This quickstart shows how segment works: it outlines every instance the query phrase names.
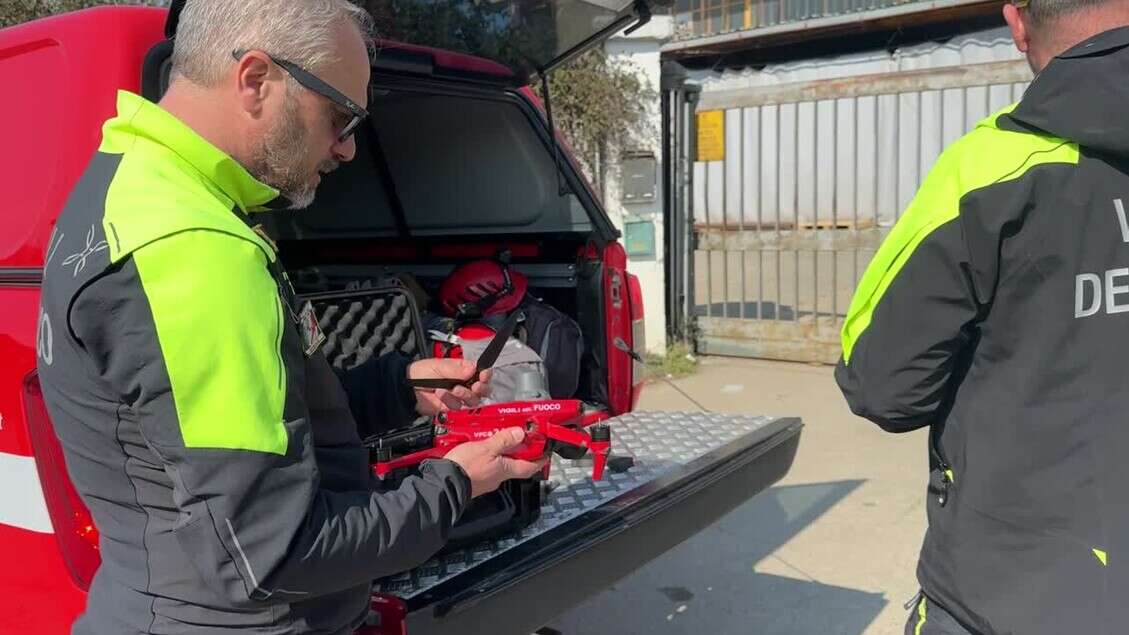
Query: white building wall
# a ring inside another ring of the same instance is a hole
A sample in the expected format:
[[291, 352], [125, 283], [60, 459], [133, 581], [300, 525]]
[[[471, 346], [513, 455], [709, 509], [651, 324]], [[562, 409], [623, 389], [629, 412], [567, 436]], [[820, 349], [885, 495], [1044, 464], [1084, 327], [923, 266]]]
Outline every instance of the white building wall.
[[638, 68], [640, 76], [645, 79], [654, 92], [655, 100], [649, 105], [646, 128], [651, 134], [630, 150], [650, 150], [656, 158], [656, 196], [653, 201], [641, 203], [624, 203], [622, 197], [621, 173], [617, 166], [608, 176], [605, 205], [612, 220], [622, 232], [626, 221], [650, 221], [654, 222], [655, 244], [654, 258], [629, 258], [629, 270], [640, 279], [644, 302], [646, 337], [645, 348], [647, 352], [660, 353], [666, 349], [665, 275], [663, 204], [661, 186], [662, 163], [660, 102], [658, 98], [660, 83], [660, 45], [670, 37], [673, 20], [668, 16], [655, 16], [651, 22], [628, 37], [617, 36], [605, 44], [610, 59], [629, 61]]

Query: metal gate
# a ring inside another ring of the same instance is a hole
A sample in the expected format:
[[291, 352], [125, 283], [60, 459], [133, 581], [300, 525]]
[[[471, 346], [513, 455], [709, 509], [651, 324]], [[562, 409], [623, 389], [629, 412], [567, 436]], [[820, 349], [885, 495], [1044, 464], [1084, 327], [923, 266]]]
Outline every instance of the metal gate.
[[702, 93], [700, 97], [673, 81], [663, 83], [668, 242], [668, 308], [672, 336], [692, 340], [700, 353], [830, 363], [839, 359], [839, 332], [854, 289], [870, 258], [910, 200], [942, 149], [991, 113], [1019, 99], [1031, 76], [1024, 61], [1007, 61]]

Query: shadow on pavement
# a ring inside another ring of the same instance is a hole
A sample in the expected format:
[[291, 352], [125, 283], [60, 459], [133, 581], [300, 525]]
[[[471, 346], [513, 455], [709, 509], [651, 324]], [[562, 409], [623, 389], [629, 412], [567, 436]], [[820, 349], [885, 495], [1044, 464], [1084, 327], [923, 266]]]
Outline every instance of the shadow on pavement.
[[860, 635], [888, 603], [883, 594], [822, 584], [796, 569], [787, 577], [757, 573], [754, 567], [862, 484], [861, 479], [824, 483], [773, 487], [735, 510], [721, 521], [556, 620], [540, 632], [547, 635], [644, 634], [698, 633], [756, 635]]

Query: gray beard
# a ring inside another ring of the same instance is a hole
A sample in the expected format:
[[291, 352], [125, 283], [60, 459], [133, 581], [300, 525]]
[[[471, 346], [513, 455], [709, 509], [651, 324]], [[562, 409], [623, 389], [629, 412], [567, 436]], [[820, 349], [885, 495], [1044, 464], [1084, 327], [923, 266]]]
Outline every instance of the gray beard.
[[290, 203], [290, 209], [304, 209], [313, 202], [317, 190], [312, 178], [302, 172], [302, 158], [308, 154], [307, 132], [302, 123], [296, 98], [288, 92], [283, 112], [280, 118], [267, 132], [253, 153], [251, 173], [260, 181], [278, 190]]

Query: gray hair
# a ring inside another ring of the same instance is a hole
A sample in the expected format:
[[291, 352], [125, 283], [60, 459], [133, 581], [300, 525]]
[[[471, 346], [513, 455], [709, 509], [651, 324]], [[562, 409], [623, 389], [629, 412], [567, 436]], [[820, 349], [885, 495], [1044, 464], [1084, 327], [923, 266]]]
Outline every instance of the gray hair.
[[216, 85], [233, 62], [232, 51], [244, 49], [257, 49], [299, 65], [313, 72], [337, 62], [334, 43], [334, 31], [340, 21], [345, 20], [357, 25], [371, 54], [373, 47], [372, 18], [364, 9], [346, 0], [188, 0], [180, 16], [175, 36], [171, 71], [172, 77], [182, 77], [196, 84], [208, 87]]
[[1027, 5], [1032, 21], [1038, 25], [1046, 25], [1051, 24], [1063, 17], [1081, 10], [1104, 5], [1114, 0], [1029, 0]]

